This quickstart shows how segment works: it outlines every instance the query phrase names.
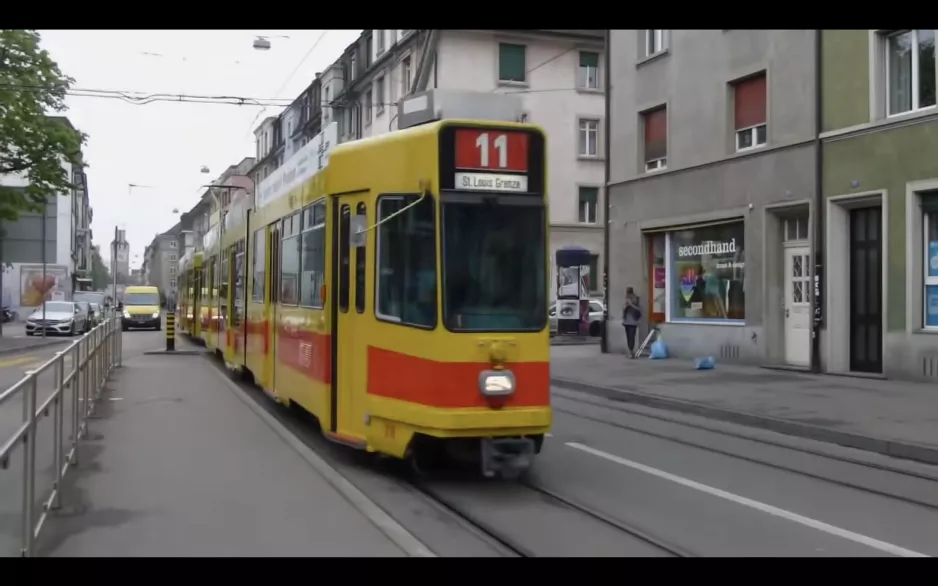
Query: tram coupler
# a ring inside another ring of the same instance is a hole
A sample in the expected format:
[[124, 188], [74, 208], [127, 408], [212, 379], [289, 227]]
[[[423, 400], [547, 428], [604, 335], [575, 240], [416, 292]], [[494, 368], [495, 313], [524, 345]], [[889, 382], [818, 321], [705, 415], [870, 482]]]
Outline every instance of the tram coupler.
[[530, 438], [483, 438], [481, 442], [481, 463], [483, 476], [490, 478], [498, 475], [506, 479], [516, 479], [530, 467], [536, 450], [534, 440]]

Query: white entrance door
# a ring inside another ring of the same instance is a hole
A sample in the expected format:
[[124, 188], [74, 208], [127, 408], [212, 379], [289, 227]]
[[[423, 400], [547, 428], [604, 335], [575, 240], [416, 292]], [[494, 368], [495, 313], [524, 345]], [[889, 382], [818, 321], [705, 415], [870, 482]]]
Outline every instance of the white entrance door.
[[810, 365], [811, 331], [810, 296], [812, 288], [809, 247], [792, 247], [785, 249], [785, 294], [784, 313], [786, 360], [789, 364], [805, 366]]

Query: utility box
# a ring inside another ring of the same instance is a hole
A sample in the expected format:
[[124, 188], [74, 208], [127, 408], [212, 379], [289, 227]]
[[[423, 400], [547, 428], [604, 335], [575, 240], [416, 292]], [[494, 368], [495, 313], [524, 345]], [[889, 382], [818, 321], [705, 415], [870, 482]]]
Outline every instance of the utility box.
[[433, 89], [407, 96], [398, 103], [398, 129], [404, 129], [444, 119], [467, 119], [488, 120], [502, 122], [523, 122], [523, 102], [521, 96], [503, 93]]

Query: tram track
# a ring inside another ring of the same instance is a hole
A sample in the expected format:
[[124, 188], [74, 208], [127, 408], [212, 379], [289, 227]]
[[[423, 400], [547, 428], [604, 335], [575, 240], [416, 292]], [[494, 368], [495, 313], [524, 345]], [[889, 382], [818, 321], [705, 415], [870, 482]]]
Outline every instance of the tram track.
[[[606, 417], [586, 414], [567, 408], [554, 405], [553, 410], [566, 415], [621, 430], [716, 454], [839, 486], [923, 507], [931, 511], [938, 511], [938, 503], [873, 487], [823, 473], [813, 472], [793, 466], [770, 461], [764, 457], [753, 457], [728, 449], [724, 449], [702, 442], [694, 441], [612, 420]], [[602, 409], [609, 409], [622, 414], [649, 420], [659, 421], [702, 432], [775, 448], [782, 452], [799, 453], [873, 471], [894, 474], [913, 482], [938, 483], [938, 479], [925, 474], [846, 457], [815, 450], [769, 441], [742, 433], [736, 433], [660, 415], [652, 414], [598, 402], [564, 397], [568, 401], [585, 404]]]

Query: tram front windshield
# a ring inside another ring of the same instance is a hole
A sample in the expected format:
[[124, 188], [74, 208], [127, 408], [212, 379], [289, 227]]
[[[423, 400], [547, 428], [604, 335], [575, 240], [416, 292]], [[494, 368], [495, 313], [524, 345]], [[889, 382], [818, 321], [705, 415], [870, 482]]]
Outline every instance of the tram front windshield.
[[475, 194], [471, 197], [460, 197], [458, 202], [443, 202], [442, 207], [443, 266], [443, 298], [444, 322], [450, 331], [540, 331], [546, 326], [546, 230], [545, 209], [540, 199], [528, 195], [524, 198], [494, 197], [480, 198]]

